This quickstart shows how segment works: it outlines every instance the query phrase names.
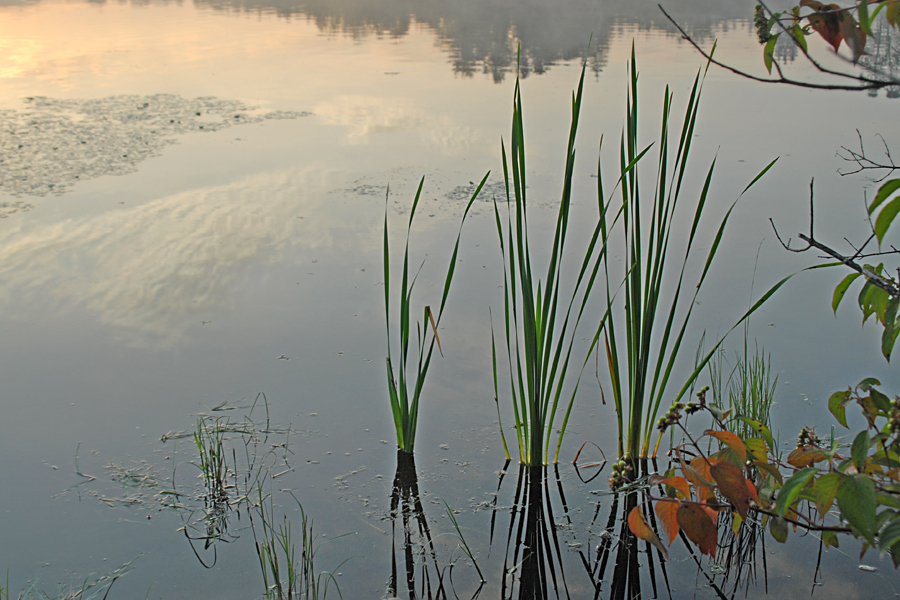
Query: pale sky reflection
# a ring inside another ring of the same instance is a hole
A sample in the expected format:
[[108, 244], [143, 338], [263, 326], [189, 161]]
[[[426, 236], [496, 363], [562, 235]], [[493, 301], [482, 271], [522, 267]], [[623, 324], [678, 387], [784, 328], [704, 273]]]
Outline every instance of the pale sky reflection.
[[164, 344], [178, 340], [188, 322], [192, 323], [229, 300], [237, 282], [250, 265], [283, 260], [285, 249], [298, 242], [309, 248], [332, 245], [332, 234], [327, 226], [311, 226], [311, 220], [302, 220], [297, 216], [315, 210], [315, 193], [298, 193], [300, 174], [284, 172], [254, 176], [234, 184], [180, 193], [134, 207], [87, 217], [36, 225], [32, 231], [6, 229], [0, 241], [0, 274], [5, 280], [6, 305], [11, 294], [21, 291], [36, 298], [49, 297], [66, 305], [83, 306], [106, 323], [135, 333], [132, 342], [144, 343], [153, 339]]

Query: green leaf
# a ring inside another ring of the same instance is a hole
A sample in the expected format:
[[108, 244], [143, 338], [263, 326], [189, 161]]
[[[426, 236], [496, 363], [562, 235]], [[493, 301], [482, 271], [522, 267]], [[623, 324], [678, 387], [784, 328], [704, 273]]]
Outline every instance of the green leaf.
[[871, 28], [871, 21], [868, 10], [868, 0], [863, 0], [858, 3], [858, 17], [860, 26], [867, 36], [872, 36], [873, 34]]
[[832, 307], [835, 314], [838, 307], [851, 284], [863, 274], [856, 272], [858, 273], [852, 273], [846, 276], [838, 285], [835, 289], [833, 294]]
[[882, 351], [883, 355], [889, 362], [900, 328], [897, 318], [898, 308], [900, 308], [900, 298], [894, 298], [890, 300], [882, 320], [884, 326], [884, 330], [882, 338]]
[[880, 386], [881, 384], [880, 380], [870, 377], [862, 380], [856, 387], [864, 391], [869, 391], [875, 386]]
[[897, 191], [900, 190], [900, 179], [894, 179], [888, 181], [881, 186], [874, 199], [868, 209], [871, 216], [877, 207]]
[[767, 450], [767, 446], [764, 440], [760, 438], [750, 438], [744, 441], [747, 450], [752, 456], [754, 461], [768, 462]]
[[800, 46], [804, 51], [808, 51], [808, 48], [805, 34], [799, 24], [791, 28], [791, 34], [794, 39]]
[[843, 476], [840, 472], [831, 472], [817, 479], [814, 483], [814, 494], [816, 498], [816, 505], [821, 517], [824, 518], [827, 513], [830, 509], [834, 501], [837, 491], [838, 486]]
[[900, 509], [900, 498], [892, 494], [887, 493], [878, 491], [880, 492], [876, 492], [876, 498], [878, 506], [884, 506], [896, 509]]
[[817, 472], [817, 469], [811, 467], [799, 470], [784, 483], [780, 491], [776, 500], [775, 511], [780, 517], [784, 515], [788, 509], [799, 496], [804, 487], [810, 482]]
[[857, 470], [861, 473], [865, 471], [865, 464], [871, 440], [867, 430], [863, 430], [856, 435], [851, 447], [851, 459], [856, 466]]
[[764, 48], [764, 63], [766, 67], [769, 74], [771, 74], [773, 63], [773, 56], [775, 45], [780, 34], [780, 33], [771, 37], [767, 42]]
[[745, 422], [761, 436], [769, 447], [771, 452], [776, 452], [776, 445], [773, 437], [768, 427], [760, 421], [744, 417], [736, 417], [741, 421]]
[[900, 519], [895, 516], [891, 522], [879, 532], [878, 541], [878, 547], [882, 552], [882, 553], [889, 549], [900, 541]]
[[769, 530], [774, 539], [780, 543], [785, 543], [788, 537], [788, 524], [783, 518], [777, 517], [771, 517], [769, 523]]
[[868, 476], [861, 474], [851, 476], [844, 476], [838, 486], [837, 497], [838, 507], [843, 518], [861, 533], [870, 543], [874, 543], [876, 499], [874, 482]]
[[848, 389], [844, 391], [836, 392], [831, 395], [828, 402], [829, 410], [839, 423], [846, 428], [849, 428], [846, 419], [846, 409], [845, 405], [850, 398], [851, 393]]
[[728, 416], [731, 411], [731, 409], [726, 410], [716, 404], [707, 404], [707, 407], [710, 412], [717, 420], [724, 421]]
[[870, 390], [870, 395], [873, 401], [877, 408], [885, 413], [890, 413], [892, 409], [890, 401], [887, 396], [875, 389]]
[[836, 532], [828, 530], [822, 532], [822, 540], [824, 544], [828, 547], [839, 548], [839, 541]]
[[892, 223], [900, 210], [900, 198], [894, 198], [884, 207], [875, 219], [875, 234], [878, 239], [878, 243], [880, 244]]
[[863, 322], [864, 324], [875, 311], [875, 296], [879, 288], [875, 287], [868, 279], [863, 286], [858, 297], [858, 305], [863, 314]]

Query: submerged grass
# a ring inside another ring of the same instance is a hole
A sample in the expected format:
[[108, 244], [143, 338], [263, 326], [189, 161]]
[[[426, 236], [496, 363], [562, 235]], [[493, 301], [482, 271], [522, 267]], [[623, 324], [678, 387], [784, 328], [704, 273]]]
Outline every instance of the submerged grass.
[[426, 304], [421, 322], [416, 322], [416, 339], [418, 347], [414, 377], [410, 379], [410, 340], [412, 332], [412, 321], [411, 312], [413, 288], [424, 261], [410, 279], [409, 258], [409, 242], [412, 226], [424, 184], [424, 177], [419, 183], [409, 216], [403, 262], [400, 289], [399, 321], [397, 334], [399, 339], [399, 363], [396, 370], [392, 359], [391, 341], [393, 333], [391, 327], [390, 260], [387, 209], [385, 209], [383, 254], [385, 301], [385, 318], [388, 338], [387, 373], [390, 402], [396, 430], [398, 449], [412, 454], [414, 447], [420, 399], [436, 341], [440, 352], [440, 341], [437, 333], [449, 293], [456, 265], [462, 228], [469, 210], [489, 177], [489, 171], [481, 181], [465, 208], [459, 230], [445, 277], [440, 304], [436, 314]]
[[[604, 339], [608, 367], [618, 424], [618, 449], [620, 457], [633, 459], [648, 457], [654, 424], [664, 397], [676, 403], [688, 392], [724, 339], [720, 339], [709, 353], [701, 357], [679, 390], [673, 394], [668, 387], [699, 295], [721, 243], [727, 222], [739, 199], [776, 161], [771, 162], [748, 184], [726, 212], [715, 231], [697, 283], [685, 280], [688, 265], [703, 231], [701, 220], [707, 203], [716, 160], [710, 164], [693, 208], [692, 224], [681, 257], [669, 253], [676, 212], [683, 201], [682, 185], [687, 170], [705, 72], [696, 76], [689, 97], [671, 165], [672, 152], [669, 132], [673, 95], [667, 86], [663, 100], [661, 132], [655, 150], [658, 156], [655, 179], [649, 195], [642, 189], [638, 161], [650, 148], [638, 149], [638, 73], [633, 46], [630, 67], [626, 122], [619, 151], [621, 192], [621, 232], [625, 245], [623, 282], [624, 302], [616, 305], [609, 268], [605, 264], [607, 318], [599, 323]], [[732, 329], [750, 317], [789, 277], [769, 289], [738, 321]], [[607, 223], [606, 210], [601, 210], [601, 234], [604, 245], [616, 229], [615, 224]], [[664, 282], [674, 265], [674, 290], [669, 297], [664, 297]], [[598, 179], [599, 198], [603, 198], [603, 181], [601, 175]]]
[[[279, 524], [276, 519], [273, 499], [264, 494], [262, 481], [258, 488], [258, 505], [250, 512], [251, 526], [267, 599], [278, 600], [314, 600], [327, 597], [329, 589], [333, 588], [342, 599], [340, 588], [333, 571], [316, 571], [315, 559], [321, 545], [314, 534], [312, 521], [308, 517], [298, 499], [291, 493], [300, 511], [300, 539], [295, 541], [292, 523], [284, 513]], [[297, 546], [295, 542], [299, 540], [299, 557]], [[259, 519], [254, 519], [254, 511]]]

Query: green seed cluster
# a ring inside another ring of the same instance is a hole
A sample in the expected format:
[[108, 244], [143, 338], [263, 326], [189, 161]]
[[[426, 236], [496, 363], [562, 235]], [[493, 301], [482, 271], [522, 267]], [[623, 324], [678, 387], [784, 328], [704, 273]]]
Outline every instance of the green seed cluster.
[[754, 11], [754, 24], [756, 28], [759, 42], [762, 45], [764, 45], [770, 40], [772, 36], [769, 30], [768, 20], [764, 8], [760, 5], [756, 5]]
[[896, 398], [891, 401], [891, 411], [889, 417], [889, 428], [891, 433], [894, 434], [900, 433], [900, 398]]
[[612, 465], [612, 473], [608, 480], [611, 489], [615, 490], [619, 488], [623, 485], [633, 480], [633, 469], [629, 462], [625, 460], [620, 460]]
[[670, 408], [666, 415], [658, 420], [656, 427], [661, 431], [665, 431], [667, 427], [676, 424], [679, 420], [681, 416], [681, 411], [685, 409], [685, 405], [681, 403], [675, 403]]

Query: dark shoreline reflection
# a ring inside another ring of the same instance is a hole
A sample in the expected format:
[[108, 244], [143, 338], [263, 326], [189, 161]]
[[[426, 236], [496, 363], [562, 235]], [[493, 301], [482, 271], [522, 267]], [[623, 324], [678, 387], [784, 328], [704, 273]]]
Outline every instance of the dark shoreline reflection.
[[[436, 34], [439, 46], [448, 54], [455, 73], [467, 77], [480, 73], [490, 74], [496, 83], [515, 70], [520, 42], [522, 75], [541, 74], [557, 62], [583, 58], [590, 39], [592, 43], [587, 55], [590, 69], [598, 73], [605, 67], [607, 51], [612, 39], [630, 26], [642, 30], [661, 30], [674, 35], [676, 31], [657, 7], [658, 0], [466, 0], [451, 2], [436, 0], [193, 0], [193, 7], [229, 14], [271, 15], [287, 19], [305, 19], [315, 23], [323, 33], [363, 39], [371, 36], [401, 38], [417, 26], [424, 26]], [[666, 10], [699, 42], [709, 41], [713, 33], [735, 21], [750, 22], [754, 0], [662, 0]], [[183, 0], [129, 0], [134, 6], [183, 4]], [[0, 0], [0, 7], [38, 4], [42, 0]], [[122, 3], [126, 0], [83, 0], [92, 4]]]
[[[543, 73], [556, 62], [583, 58], [590, 39], [593, 45], [588, 54], [589, 68], [598, 73], [604, 68], [611, 39], [623, 29], [632, 26], [642, 29], [661, 29], [670, 33], [675, 31], [657, 8], [657, 0], [527, 0], [466, 0], [455, 2], [431, 0], [230, 0], [195, 0], [195, 5], [219, 11], [278, 15], [287, 18], [296, 17], [312, 20], [324, 33], [348, 35], [359, 40], [371, 36], [404, 37], [416, 23], [435, 31], [441, 47], [449, 54], [454, 73], [470, 77], [480, 72], [491, 75], [495, 82], [502, 82], [506, 74], [514, 71], [521, 42], [522, 76]], [[667, 9], [697, 40], [706, 40], [714, 30], [727, 21], [750, 18], [754, 4], [747, 0], [670, 0], [665, 3]]]

